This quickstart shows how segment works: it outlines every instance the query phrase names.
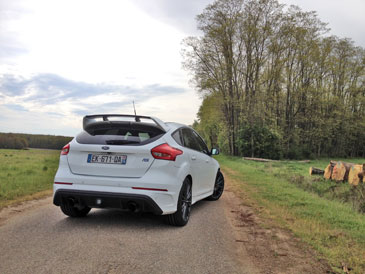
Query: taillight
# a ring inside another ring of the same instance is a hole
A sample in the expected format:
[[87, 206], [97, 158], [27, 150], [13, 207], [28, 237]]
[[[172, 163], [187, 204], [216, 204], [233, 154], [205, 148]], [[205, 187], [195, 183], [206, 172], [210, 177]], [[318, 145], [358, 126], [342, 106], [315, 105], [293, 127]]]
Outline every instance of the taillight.
[[70, 144], [68, 144], [64, 146], [61, 151], [61, 155], [67, 155], [69, 153], [70, 149]]
[[179, 155], [183, 154], [183, 151], [180, 150], [176, 148], [173, 148], [166, 143], [158, 146], [154, 147], [151, 151], [152, 156], [156, 159], [160, 159], [165, 160], [175, 161], [176, 157]]

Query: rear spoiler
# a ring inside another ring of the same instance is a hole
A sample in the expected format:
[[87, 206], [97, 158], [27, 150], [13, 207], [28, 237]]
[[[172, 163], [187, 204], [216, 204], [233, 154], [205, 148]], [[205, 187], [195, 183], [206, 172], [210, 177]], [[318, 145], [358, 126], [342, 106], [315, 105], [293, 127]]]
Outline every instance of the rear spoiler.
[[[83, 129], [86, 130], [93, 124], [103, 122], [110, 123], [114, 122], [109, 120], [109, 118], [113, 117], [128, 118], [134, 118], [135, 123], [140, 123], [142, 118], [143, 119], [149, 119], [155, 123], [157, 127], [164, 131], [165, 132], [167, 132], [169, 128], [168, 127], [163, 121], [155, 117], [137, 115], [119, 114], [99, 114], [95, 115], [90, 115], [84, 116], [83, 121]], [[102, 121], [98, 121], [96, 120], [102, 119]]]

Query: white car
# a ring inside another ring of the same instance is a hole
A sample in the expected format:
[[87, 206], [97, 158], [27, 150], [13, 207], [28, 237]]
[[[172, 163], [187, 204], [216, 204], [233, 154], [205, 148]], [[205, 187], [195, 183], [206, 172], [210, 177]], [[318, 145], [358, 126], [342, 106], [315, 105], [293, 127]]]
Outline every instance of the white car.
[[191, 205], [205, 198], [209, 200], [218, 200], [224, 191], [224, 180], [217, 161], [211, 157], [219, 153], [217, 149], [208, 150], [207, 146], [201, 137], [190, 127], [175, 123], [165, 123], [156, 118], [144, 116], [111, 114], [89, 115], [83, 118], [83, 131], [62, 149], [60, 158], [59, 167], [54, 180], [54, 204], [61, 207], [62, 212], [71, 217], [82, 217], [87, 215], [91, 208], [116, 208], [137, 212], [141, 211], [167, 215], [168, 222], [173, 225], [182, 226], [188, 222], [190, 214]]

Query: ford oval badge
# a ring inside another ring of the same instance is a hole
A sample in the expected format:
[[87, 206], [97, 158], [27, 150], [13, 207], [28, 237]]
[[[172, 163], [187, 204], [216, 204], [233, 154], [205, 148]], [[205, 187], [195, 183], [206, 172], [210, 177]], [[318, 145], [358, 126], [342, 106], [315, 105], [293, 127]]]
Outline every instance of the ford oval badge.
[[105, 150], [109, 150], [109, 147], [107, 146], [103, 146], [102, 149]]

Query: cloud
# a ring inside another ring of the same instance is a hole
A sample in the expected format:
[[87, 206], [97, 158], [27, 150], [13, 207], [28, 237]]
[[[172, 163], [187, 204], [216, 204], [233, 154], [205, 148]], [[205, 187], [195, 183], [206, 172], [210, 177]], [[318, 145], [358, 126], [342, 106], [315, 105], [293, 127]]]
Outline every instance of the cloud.
[[[116, 95], [121, 95], [132, 99], [141, 101], [148, 97], [155, 96], [159, 96], [167, 94], [173, 94], [185, 92], [184, 88], [172, 86], [165, 86], [158, 84], [149, 85], [139, 88], [126, 86], [105, 84], [93, 84], [77, 81], [70, 80], [54, 74], [40, 74], [27, 79], [8, 74], [4, 74], [0, 79], [0, 95], [15, 96], [26, 96], [22, 99], [26, 102], [36, 102], [42, 105], [54, 104], [64, 100], [79, 99], [84, 99], [95, 96], [111, 94]], [[116, 106], [120, 103], [114, 103], [113, 107]]]
[[62, 113], [50, 112], [46, 112], [46, 114], [54, 117], [63, 117], [66, 115], [60, 114]]
[[73, 113], [79, 116], [83, 116], [92, 114], [105, 113], [110, 113], [114, 111], [112, 110], [119, 110], [118, 113], [123, 113], [123, 109], [127, 106], [132, 104], [132, 102], [128, 101], [126, 102], [117, 102], [105, 103], [101, 104], [95, 108], [95, 105], [90, 104], [86, 104], [81, 108], [76, 109], [72, 111]]
[[[25, 54], [28, 52], [25, 48], [19, 47], [19, 46], [9, 42], [9, 40], [5, 39], [0, 39], [0, 60], [10, 59], [11, 58], [15, 56], [19, 56], [20, 55]], [[4, 42], [1, 41], [5, 40], [4, 41]]]
[[28, 82], [23, 79], [24, 78], [19, 78], [13, 75], [7, 74], [0, 76], [0, 95], [5, 96], [3, 95], [14, 96], [19, 96], [24, 94], [27, 86]]
[[10, 74], [0, 75], [0, 108], [1, 118], [0, 131], [59, 134], [75, 134], [80, 128], [82, 116], [89, 114], [112, 113], [133, 113], [133, 99], [136, 104], [137, 113], [143, 115], [154, 115], [164, 118], [164, 112], [169, 119], [177, 114], [167, 110], [172, 104], [178, 114], [183, 101], [187, 102], [188, 111], [185, 106], [181, 114], [182, 119], [188, 119], [186, 113], [191, 113], [191, 108], [196, 109], [197, 105], [188, 101], [192, 98], [191, 91], [178, 86], [156, 84], [158, 83], [142, 86], [126, 86], [101, 83], [97, 84], [71, 80], [55, 74], [38, 74], [29, 78], [21, 77]]
[[4, 104], [4, 106], [11, 110], [18, 111], [28, 111], [27, 109], [20, 105], [14, 104]]
[[213, 0], [185, 1], [158, 0], [151, 1], [150, 0], [133, 0], [133, 4], [134, 4], [149, 15], [159, 20], [174, 26], [188, 34], [197, 33], [197, 29], [196, 24], [195, 17], [202, 12], [207, 5], [213, 2]]
[[13, 57], [25, 54], [29, 52], [25, 47], [19, 40], [19, 38], [15, 31], [17, 27], [9, 27], [9, 23], [13, 22], [21, 17], [26, 11], [22, 8], [19, 7], [19, 3], [16, 1], [0, 1], [0, 23], [1, 27], [0, 36], [0, 60], [3, 62], [7, 60], [11, 60]]
[[341, 0], [324, 0], [320, 1], [316, 0], [280, 0], [280, 2], [289, 5], [296, 5], [306, 11], [316, 11], [319, 17], [323, 22], [328, 23], [328, 26], [331, 30], [330, 34], [338, 36], [341, 38], [346, 38], [348, 37], [354, 40], [355, 44], [360, 46], [365, 47], [365, 37], [363, 34], [363, 27], [365, 23], [365, 18], [363, 15], [365, 8], [365, 2], [362, 0], [349, 0], [345, 1]]

